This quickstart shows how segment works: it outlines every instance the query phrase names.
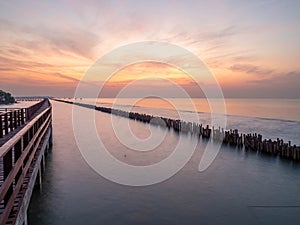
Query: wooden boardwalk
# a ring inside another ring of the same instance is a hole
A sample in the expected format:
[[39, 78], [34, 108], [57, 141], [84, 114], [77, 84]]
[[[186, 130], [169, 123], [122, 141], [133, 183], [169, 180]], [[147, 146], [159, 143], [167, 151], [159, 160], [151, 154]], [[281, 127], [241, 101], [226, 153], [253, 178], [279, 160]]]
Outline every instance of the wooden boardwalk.
[[9, 109], [10, 111], [1, 114], [0, 119], [1, 128], [0, 131], [0, 225], [9, 224], [27, 224], [27, 210], [32, 192], [36, 181], [40, 182], [44, 161], [45, 153], [49, 148], [52, 141], [52, 110], [51, 105], [48, 99], [45, 99], [30, 107], [22, 109]]

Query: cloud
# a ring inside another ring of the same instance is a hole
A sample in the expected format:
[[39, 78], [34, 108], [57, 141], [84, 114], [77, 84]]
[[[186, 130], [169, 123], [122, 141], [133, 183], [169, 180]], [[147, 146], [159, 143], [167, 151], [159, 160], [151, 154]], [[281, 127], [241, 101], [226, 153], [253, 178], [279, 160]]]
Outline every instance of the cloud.
[[36, 52], [40, 53], [44, 53], [46, 56], [50, 52], [57, 54], [63, 54], [63, 52], [67, 52], [81, 56], [89, 59], [93, 58], [93, 48], [101, 43], [100, 37], [96, 34], [90, 30], [81, 28], [74, 25], [71, 27], [66, 27], [58, 25], [39, 26], [35, 26], [16, 24], [10, 21], [0, 19], [0, 32], [5, 35], [0, 38], [2, 42], [6, 39], [8, 40], [4, 41], [14, 45], [20, 48], [10, 49], [7, 51], [20, 56], [25, 53], [21, 48], [28, 50], [31, 52], [35, 50]]
[[[189, 32], [185, 31], [175, 32], [177, 31], [170, 32], [169, 36], [165, 37], [166, 38], [161, 38], [162, 40], [174, 42], [181, 42], [185, 43], [189, 45], [201, 44], [209, 42], [218, 43], [220, 44], [226, 40], [231, 38], [233, 36], [238, 34], [242, 31], [236, 27], [238, 26], [236, 26], [230, 25], [218, 30], [208, 31], [199, 30], [195, 31], [191, 31]], [[216, 46], [213, 46], [208, 48], [209, 51], [209, 49], [213, 50]]]
[[248, 74], [252, 74], [256, 75], [261, 76], [271, 75], [274, 71], [275, 70], [268, 69], [258, 66], [257, 66], [250, 64], [235, 64], [228, 68], [228, 69], [234, 72], [243, 72]]
[[98, 36], [94, 33], [90, 31], [81, 28], [71, 27], [73, 28], [65, 29], [53, 28], [41, 29], [37, 32], [32, 33], [42, 38], [41, 43], [43, 41], [51, 46], [55, 49], [59, 49], [61, 51], [65, 51], [77, 54], [84, 57], [89, 58], [93, 58], [92, 52], [93, 48], [99, 44], [100, 40]]
[[35, 68], [54, 67], [53, 65], [45, 63], [42, 63], [30, 61], [21, 60], [13, 59], [6, 57], [0, 56], [0, 65], [2, 68], [5, 67], [10, 68], [11, 70], [19, 68]]
[[244, 90], [236, 90], [236, 92], [240, 93], [244, 96], [260, 97], [275, 98], [299, 98], [300, 94], [299, 88], [300, 86], [300, 71], [294, 71], [286, 73], [277, 73], [268, 78], [248, 80], [246, 84], [243, 87]]
[[0, 72], [3, 71], [13, 71], [13, 69], [11, 68], [0, 68]]
[[[294, 83], [299, 84], [297, 72], [279, 74], [274, 65], [291, 71], [298, 70], [297, 58], [298, 54], [297, 42], [299, 22], [295, 13], [297, 8], [292, 4], [288, 4], [283, 8], [263, 10], [262, 5], [226, 2], [222, 3], [194, 1], [181, 2], [147, 1], [124, 1], [116, 3], [115, 1], [100, 1], [88, 0], [88, 2], [66, 0], [61, 2], [46, 1], [37, 3], [32, 1], [20, 2], [16, 4], [7, 1], [0, 3], [1, 7], [0, 30], [1, 34], [0, 65], [1, 85], [5, 83], [4, 78], [10, 78], [15, 82], [20, 82], [16, 86], [23, 86], [22, 77], [27, 78], [26, 85], [30, 85], [37, 81], [36, 85], [57, 85], [51, 89], [62, 89], [65, 83], [76, 83], [78, 77], [83, 74], [94, 59], [118, 46], [136, 41], [149, 40], [167, 41], [184, 47], [201, 57], [208, 65], [212, 67], [221, 79], [225, 78], [222, 73], [232, 72], [232, 77], [223, 83], [232, 85], [231, 89], [240, 88], [243, 92], [243, 84], [251, 86], [252, 90], [256, 95], [256, 88], [264, 84], [269, 89], [274, 89], [274, 94], [279, 92], [270, 86], [285, 87], [287, 92], [291, 86], [295, 87]], [[174, 62], [185, 62], [185, 56], [174, 56]], [[59, 80], [63, 85], [56, 84]], [[188, 86], [194, 85], [184, 82]], [[283, 65], [278, 65], [279, 60]], [[192, 62], [187, 62], [193, 67]], [[118, 64], [117, 60], [112, 64]], [[267, 63], [271, 68], [266, 67]], [[246, 76], [237, 76], [242, 74]]]
[[[267, 86], [272, 85], [284, 85], [295, 86], [295, 85], [299, 86], [300, 84], [300, 71], [294, 71], [290, 72], [281, 74], [277, 74], [269, 78], [261, 79], [248, 80], [249, 83], [265, 85]], [[299, 90], [299, 94], [300, 96], [300, 92]]]

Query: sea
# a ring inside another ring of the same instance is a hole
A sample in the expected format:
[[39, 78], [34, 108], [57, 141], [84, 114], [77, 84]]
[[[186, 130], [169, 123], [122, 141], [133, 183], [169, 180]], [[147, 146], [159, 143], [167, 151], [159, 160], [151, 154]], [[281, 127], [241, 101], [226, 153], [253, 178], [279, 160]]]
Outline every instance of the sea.
[[[199, 163], [203, 157], [208, 143], [192, 135], [179, 134], [174, 131], [101, 112], [94, 111], [94, 123], [97, 132], [106, 149], [115, 160], [133, 166], [140, 167], [158, 164], [171, 156], [179, 140], [183, 143], [182, 149], [196, 148], [187, 163], [174, 174], [168, 178], [152, 184], [136, 186], [129, 185], [111, 179], [93, 168], [82, 152], [91, 147], [89, 143], [82, 147], [78, 145], [78, 139], [74, 133], [74, 109], [72, 105], [51, 100], [53, 113], [53, 146], [46, 160], [46, 169], [43, 175], [42, 187], [34, 190], [28, 212], [28, 221], [30, 225], [61, 225], [70, 224], [74, 225], [119, 224], [213, 224], [300, 224], [300, 163], [295, 162], [277, 157], [226, 146], [222, 146], [210, 166], [203, 171], [199, 171]], [[161, 99], [157, 98], [135, 99], [67, 99], [74, 101], [125, 110], [177, 119], [183, 118], [191, 122], [198, 122], [204, 125], [211, 124], [213, 117], [226, 118], [226, 129], [237, 129], [242, 133], [260, 133], [265, 138], [281, 138], [294, 144], [300, 145], [300, 99], [211, 99]], [[162, 141], [148, 151], [137, 151], [134, 140], [151, 138], [151, 135], [162, 137]], [[114, 164], [103, 163], [104, 169], [115, 172]], [[139, 175], [143, 181], [149, 176], [146, 171]], [[125, 175], [122, 181], [133, 178]], [[158, 176], [164, 172], [157, 170]], [[212, 113], [213, 104], [217, 106]], [[89, 110], [82, 108], [83, 113]], [[91, 135], [87, 133], [86, 140]], [[130, 128], [128, 133], [128, 123]]]
[[[262, 134], [264, 138], [270, 139], [283, 138], [286, 142], [290, 141], [295, 144], [300, 145], [300, 134], [299, 130], [300, 124], [300, 99], [216, 99], [194, 98], [190, 99], [178, 98], [172, 99], [150, 98], [139, 99], [137, 98], [120, 98], [116, 99], [110, 98], [102, 99], [77, 99], [74, 101], [90, 104], [96, 104], [98, 106], [109, 107], [119, 109], [126, 111], [130, 111], [175, 119], [184, 119], [189, 122], [197, 122], [203, 125], [212, 125], [212, 116], [218, 119], [221, 116], [226, 119], [226, 127], [220, 127], [228, 130], [233, 129], [237, 129], [242, 133], [258, 133]], [[210, 105], [216, 110], [212, 112]], [[217, 123], [215, 128], [219, 128]]]

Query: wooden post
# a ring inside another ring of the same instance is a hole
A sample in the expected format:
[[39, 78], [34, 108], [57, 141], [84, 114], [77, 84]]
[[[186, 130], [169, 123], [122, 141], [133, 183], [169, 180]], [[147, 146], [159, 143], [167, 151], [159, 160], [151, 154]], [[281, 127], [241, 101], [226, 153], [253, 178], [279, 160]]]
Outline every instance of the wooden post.
[[21, 125], [20, 120], [20, 109], [16, 111], [17, 117], [17, 122], [16, 120], [17, 126], [20, 126]]
[[8, 116], [6, 112], [4, 115], [4, 125], [5, 135], [7, 135], [9, 131], [8, 130]]
[[10, 132], [12, 132], [14, 128], [13, 119], [13, 113], [11, 110], [9, 113], [9, 122]]
[[[10, 149], [3, 157], [3, 169], [4, 181], [7, 178], [12, 169], [12, 149]], [[8, 202], [13, 192], [13, 184], [11, 184], [11, 185], [6, 193], [5, 197], [4, 198], [4, 204], [5, 206]]]
[[0, 117], [0, 138], [3, 138], [3, 118], [1, 114]]
[[17, 110], [14, 110], [14, 128], [16, 129], [18, 125], [18, 123], [17, 120], [18, 122], [17, 117]]
[[38, 186], [41, 192], [42, 188], [42, 177], [41, 164], [40, 164], [38, 168], [37, 180], [35, 181], [37, 182], [36, 185], [38, 185]]
[[[42, 170], [44, 174], [46, 168], [45, 163], [45, 153], [42, 157]], [[47, 147], [48, 147], [48, 146], [47, 145]]]
[[27, 212], [25, 212], [23, 225], [28, 225]]
[[[14, 149], [14, 159], [15, 163], [17, 162], [21, 155], [23, 150], [23, 138], [22, 138], [15, 144]], [[17, 182], [19, 178], [22, 173], [22, 166], [16, 175], [15, 181], [17, 184]]]
[[21, 109], [21, 124], [24, 124], [25, 120], [24, 113], [25, 113], [25, 109]]

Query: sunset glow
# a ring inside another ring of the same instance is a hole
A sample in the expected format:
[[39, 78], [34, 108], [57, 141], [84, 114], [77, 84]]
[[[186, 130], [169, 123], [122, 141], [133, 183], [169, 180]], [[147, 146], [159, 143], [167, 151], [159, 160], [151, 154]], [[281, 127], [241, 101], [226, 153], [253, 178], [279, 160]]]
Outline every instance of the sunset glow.
[[[11, 92], [16, 95], [30, 95], [73, 96], [78, 82], [93, 63], [104, 54], [120, 46], [134, 42], [147, 40], [162, 41], [178, 45], [197, 55], [208, 67], [218, 80], [226, 97], [280, 97], [299, 98], [298, 88], [300, 84], [300, 66], [299, 62], [300, 54], [299, 1], [254, 1], [248, 2], [227, 0], [210, 2], [196, 1], [173, 2], [165, 1], [127, 1], [117, 2], [88, 1], [84, 3], [79, 1], [45, 1], [41, 2], [29, 1], [5, 1], [0, 3], [0, 25], [1, 35], [0, 68], [1, 88]], [[166, 84], [156, 79], [168, 79], [189, 89], [193, 89], [193, 81], [182, 71], [169, 65], [148, 62], [131, 65], [125, 68], [121, 68], [110, 80], [105, 86], [119, 89], [130, 81], [137, 79], [148, 80], [140, 83], [140, 87], [149, 85], [168, 88]], [[107, 91], [107, 96], [111, 97], [115, 95], [114, 91]], [[192, 90], [192, 97], [199, 97]]]

